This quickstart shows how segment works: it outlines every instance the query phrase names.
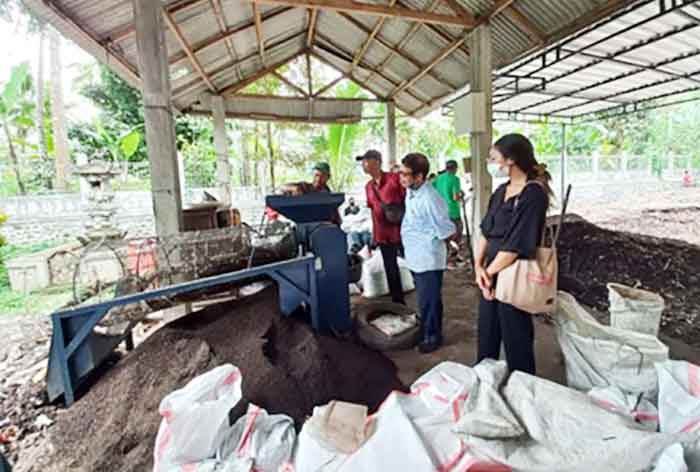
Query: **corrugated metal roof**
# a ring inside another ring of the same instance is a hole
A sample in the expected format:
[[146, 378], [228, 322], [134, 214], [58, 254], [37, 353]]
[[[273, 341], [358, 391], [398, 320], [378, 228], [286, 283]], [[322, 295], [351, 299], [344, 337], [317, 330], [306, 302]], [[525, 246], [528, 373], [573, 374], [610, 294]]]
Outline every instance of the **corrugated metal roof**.
[[[594, 84], [616, 75], [629, 74], [631, 67], [620, 62], [663, 61], [670, 53], [692, 53], [700, 42], [696, 31], [687, 29], [674, 36], [620, 53], [618, 62], [577, 55], [541, 68], [536, 57], [519, 59], [543, 44], [587, 26], [586, 19], [612, 14], [615, 8], [628, 8], [639, 1], [571, 0], [515, 0], [508, 8], [491, 18], [494, 63], [500, 70], [518, 60], [517, 69], [507, 69], [513, 75], [531, 75], [550, 81], [546, 90], [533, 90], [510, 97], [498, 97], [497, 110], [572, 115], [599, 94], [614, 95], [614, 99], [603, 100], [608, 106], [626, 102], [625, 87], [639, 87], [647, 81], [659, 80], [659, 74], [648, 71], [598, 85]], [[317, 16], [315, 42], [309, 49], [306, 43], [309, 16], [308, 9], [258, 4], [262, 19], [262, 35], [265, 46], [265, 61], [260, 56], [252, 4], [244, 0], [172, 0], [161, 2], [177, 24], [185, 40], [217, 91], [230, 91], [280, 61], [290, 60], [308, 50], [343, 73], [351, 73], [353, 59], [380, 19], [376, 16], [320, 10]], [[393, 98], [404, 113], [422, 116], [468, 87], [469, 74], [468, 41], [433, 65], [427, 73], [421, 71], [441, 56], [453, 42], [466, 38], [470, 29], [453, 25], [419, 24], [400, 18], [388, 18], [351, 74], [379, 98]], [[29, 7], [134, 83], [138, 83], [136, 46], [133, 31], [132, 0], [25, 0]], [[688, 18], [672, 13], [608, 41], [592, 43], [619, 29], [654, 14], [659, 2], [649, 1], [611, 22], [605, 23], [563, 44], [574, 50], [583, 48], [592, 56], [618, 54], [621, 48], [630, 47], [661, 30], [687, 28]], [[166, 30], [174, 102], [179, 109], [191, 108], [208, 88], [172, 31]], [[445, 0], [395, 0], [398, 7], [453, 16], [458, 15]], [[488, 17], [502, 0], [454, 0], [479, 21]], [[681, 74], [694, 72], [694, 57], [671, 64]], [[693, 82], [684, 79], [661, 88], [665, 91], [688, 88]], [[686, 2], [685, 11], [700, 17], [694, 2]], [[363, 0], [367, 3], [386, 5], [384, 0]], [[216, 3], [221, 3], [222, 18], [217, 17]], [[595, 85], [578, 94], [570, 91]], [[595, 67], [575, 71], [590, 63]], [[535, 80], [522, 79], [531, 87]]]
[[515, 65], [501, 69], [498, 73], [520, 77], [541, 78], [545, 83], [530, 82], [518, 88], [512, 79], [502, 79], [494, 83], [496, 93], [494, 110], [497, 115], [513, 118], [550, 117], [569, 119], [609, 116], [651, 106], [655, 99], [684, 100], [687, 93], [700, 90], [700, 1], [672, 2], [647, 1], [638, 3], [590, 29], [564, 39], [548, 49], [525, 58]]

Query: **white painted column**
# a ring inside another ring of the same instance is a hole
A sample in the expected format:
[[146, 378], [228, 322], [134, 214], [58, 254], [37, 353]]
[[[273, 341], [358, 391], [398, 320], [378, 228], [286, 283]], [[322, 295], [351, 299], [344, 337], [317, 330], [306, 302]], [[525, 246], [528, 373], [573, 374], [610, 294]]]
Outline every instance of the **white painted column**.
[[217, 157], [216, 170], [216, 179], [219, 192], [220, 202], [227, 205], [231, 205], [231, 169], [229, 161], [229, 141], [226, 129], [225, 103], [223, 96], [213, 95], [211, 98], [211, 107], [213, 119], [214, 131], [214, 144]]
[[481, 234], [478, 229], [482, 220], [488, 209], [488, 204], [492, 191], [492, 179], [487, 169], [489, 150], [492, 144], [492, 42], [490, 25], [484, 24], [474, 29], [471, 34], [469, 40], [471, 55], [471, 74], [470, 78], [471, 92], [484, 94], [483, 106], [485, 110], [472, 109], [472, 119], [473, 129], [478, 130], [470, 133], [473, 196], [472, 203], [472, 232], [473, 246], [475, 248]]
[[142, 84], [146, 137], [151, 176], [151, 187], [157, 235], [162, 237], [180, 232], [183, 228], [182, 207], [182, 198], [179, 178], [174, 120], [171, 102], [171, 89], [169, 73], [167, 49], [164, 36], [161, 2], [150, 0], [133, 0], [133, 7], [138, 55], [138, 66]]
[[396, 109], [395, 104], [392, 100], [386, 103], [385, 125], [386, 154], [385, 159], [388, 171], [398, 162], [396, 132]]

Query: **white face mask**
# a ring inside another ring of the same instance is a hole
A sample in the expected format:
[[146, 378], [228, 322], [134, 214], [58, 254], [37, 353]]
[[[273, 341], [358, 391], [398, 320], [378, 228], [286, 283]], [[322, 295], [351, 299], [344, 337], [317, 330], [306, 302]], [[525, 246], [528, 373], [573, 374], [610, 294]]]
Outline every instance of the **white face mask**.
[[491, 177], [498, 178], [507, 177], [508, 173], [507, 173], [506, 169], [500, 167], [498, 163], [494, 162], [488, 162], [487, 164], [487, 168], [488, 172], [493, 176]]

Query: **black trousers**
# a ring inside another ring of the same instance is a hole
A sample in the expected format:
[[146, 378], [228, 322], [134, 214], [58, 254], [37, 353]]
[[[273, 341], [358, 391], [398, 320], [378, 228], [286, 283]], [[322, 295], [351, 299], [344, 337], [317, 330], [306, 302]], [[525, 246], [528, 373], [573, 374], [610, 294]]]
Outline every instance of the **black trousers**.
[[505, 349], [507, 364], [510, 371], [520, 371], [534, 375], [535, 371], [534, 338], [534, 327], [531, 315], [508, 304], [502, 303], [496, 300], [490, 301], [485, 300], [482, 295], [480, 301], [478, 327], [478, 344], [477, 363], [486, 358], [499, 359], [501, 342], [503, 342]]
[[379, 244], [379, 248], [381, 252], [385, 269], [389, 289], [393, 302], [403, 304], [405, 304], [397, 258], [402, 251], [402, 248], [400, 244]]
[[440, 270], [417, 273], [413, 273], [421, 319], [422, 342], [431, 342], [442, 343], [442, 328], [443, 312], [442, 293], [441, 295], [444, 271]]

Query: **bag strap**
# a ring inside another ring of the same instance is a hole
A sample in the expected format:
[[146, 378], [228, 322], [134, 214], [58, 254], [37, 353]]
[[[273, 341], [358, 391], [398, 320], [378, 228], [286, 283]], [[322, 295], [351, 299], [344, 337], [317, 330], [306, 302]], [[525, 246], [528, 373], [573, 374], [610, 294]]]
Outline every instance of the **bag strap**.
[[373, 182], [372, 180], [369, 184], [373, 191], [375, 196], [381, 205], [386, 205], [381, 198], [380, 194], [379, 194], [378, 190], [375, 186], [374, 180]]

